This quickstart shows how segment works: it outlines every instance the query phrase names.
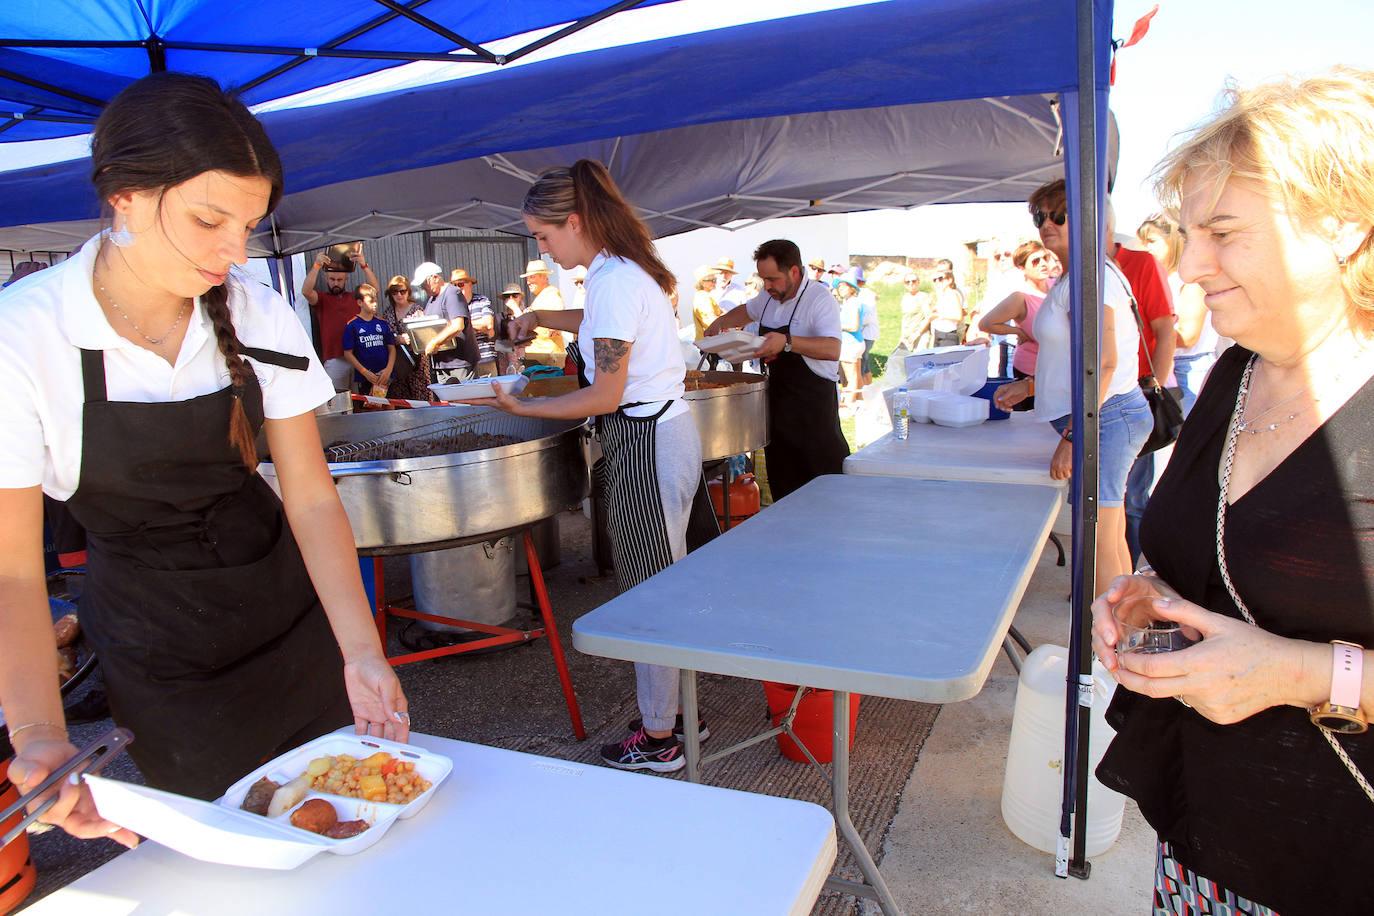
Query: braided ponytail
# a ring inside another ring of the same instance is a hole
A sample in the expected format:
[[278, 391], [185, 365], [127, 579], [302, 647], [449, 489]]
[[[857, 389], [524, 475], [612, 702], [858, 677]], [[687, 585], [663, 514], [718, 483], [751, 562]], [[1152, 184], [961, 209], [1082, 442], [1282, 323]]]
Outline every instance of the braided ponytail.
[[[281, 197], [284, 177], [280, 159], [264, 128], [235, 94], [224, 90], [213, 79], [164, 70], [134, 81], [106, 105], [92, 134], [92, 180], [100, 200], [108, 202], [117, 193], [152, 189], [161, 193], [207, 171], [222, 171], [235, 176], [266, 178], [271, 188], [266, 213], [273, 212]], [[255, 437], [242, 402], [252, 369], [242, 358], [242, 348], [229, 313], [227, 285], [211, 287], [201, 298], [229, 370], [234, 396], [230, 419], [229, 439], [248, 468], [257, 467]]]
[[202, 302], [212, 323], [219, 350], [224, 356], [230, 375], [233, 395], [229, 428], [229, 442], [239, 450], [244, 465], [251, 469], [256, 468], [258, 461], [254, 434], [243, 404], [243, 396], [252, 370], [241, 355], [242, 346], [234, 328], [228, 306], [228, 285], [219, 285], [211, 288], [202, 296]]

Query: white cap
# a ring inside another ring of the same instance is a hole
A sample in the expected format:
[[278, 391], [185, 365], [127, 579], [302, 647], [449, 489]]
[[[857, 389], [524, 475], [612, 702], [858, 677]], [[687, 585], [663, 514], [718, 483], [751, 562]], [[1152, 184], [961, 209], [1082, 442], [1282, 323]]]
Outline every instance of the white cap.
[[441, 267], [433, 262], [424, 262], [415, 269], [411, 282], [411, 286], [419, 286], [423, 283], [430, 277], [436, 275], [442, 275], [443, 271]]

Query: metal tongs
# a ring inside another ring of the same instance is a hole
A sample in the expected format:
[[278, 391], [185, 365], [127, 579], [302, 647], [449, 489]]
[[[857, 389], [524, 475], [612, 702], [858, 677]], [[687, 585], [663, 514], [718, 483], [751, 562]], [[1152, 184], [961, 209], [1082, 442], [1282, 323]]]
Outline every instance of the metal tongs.
[[[114, 727], [98, 737], [57, 769], [37, 787], [0, 812], [0, 824], [5, 823], [12, 817], [25, 809], [28, 804], [73, 775], [79, 776], [97, 773], [116, 756], [123, 752], [134, 739], [133, 733], [125, 728]], [[26, 815], [0, 839], [0, 847], [6, 846], [24, 832], [28, 826], [53, 806], [61, 794], [56, 792], [31, 812]]]
[[495, 342], [495, 350], [506, 353], [513, 352], [516, 348], [527, 345], [537, 339], [536, 335], [531, 336], [519, 339], [497, 338]]

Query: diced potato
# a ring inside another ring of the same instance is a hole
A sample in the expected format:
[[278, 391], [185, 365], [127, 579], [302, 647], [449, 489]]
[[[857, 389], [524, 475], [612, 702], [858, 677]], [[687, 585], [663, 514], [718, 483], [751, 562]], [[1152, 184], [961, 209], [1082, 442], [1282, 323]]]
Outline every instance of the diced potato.
[[385, 800], [387, 793], [387, 789], [384, 777], [377, 775], [363, 776], [358, 785], [363, 798], [370, 800]]
[[309, 764], [307, 768], [307, 774], [312, 778], [324, 775], [332, 768], [334, 762], [332, 757], [325, 756], [313, 759]]
[[371, 755], [360, 762], [361, 766], [378, 769], [391, 760], [391, 755], [380, 751]]

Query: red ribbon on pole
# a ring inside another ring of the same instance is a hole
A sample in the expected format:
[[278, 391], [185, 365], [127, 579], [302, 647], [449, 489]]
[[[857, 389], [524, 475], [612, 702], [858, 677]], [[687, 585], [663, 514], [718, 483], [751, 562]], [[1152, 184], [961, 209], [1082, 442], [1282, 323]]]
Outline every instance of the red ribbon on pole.
[[1151, 10], [1141, 17], [1134, 24], [1130, 36], [1124, 42], [1118, 41], [1113, 43], [1113, 55], [1110, 67], [1109, 85], [1114, 85], [1116, 77], [1116, 50], [1132, 46], [1141, 41], [1149, 31], [1151, 21], [1160, 9], [1157, 3]]

